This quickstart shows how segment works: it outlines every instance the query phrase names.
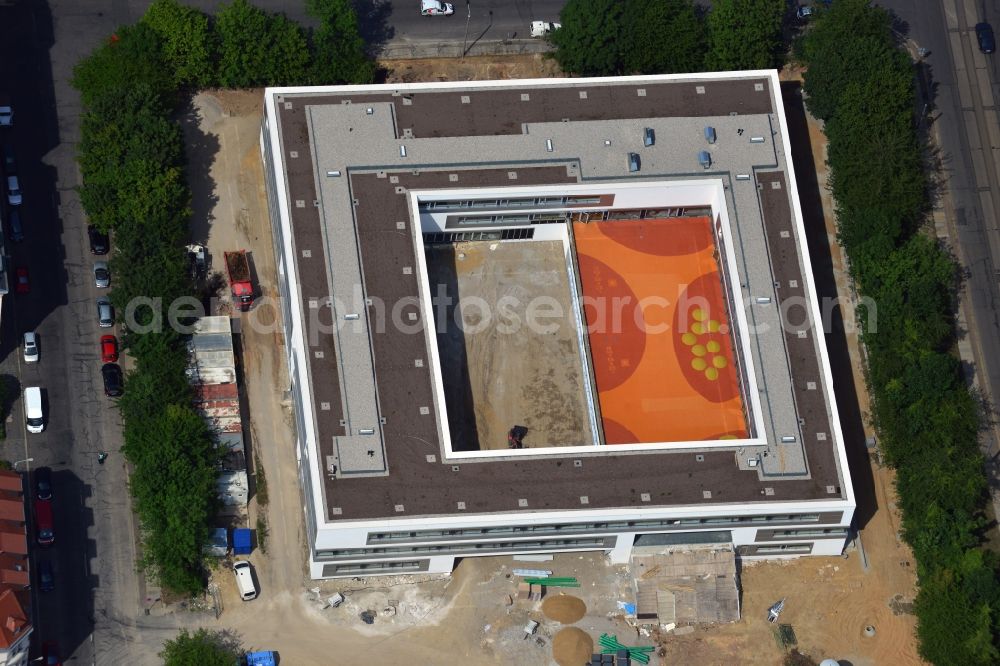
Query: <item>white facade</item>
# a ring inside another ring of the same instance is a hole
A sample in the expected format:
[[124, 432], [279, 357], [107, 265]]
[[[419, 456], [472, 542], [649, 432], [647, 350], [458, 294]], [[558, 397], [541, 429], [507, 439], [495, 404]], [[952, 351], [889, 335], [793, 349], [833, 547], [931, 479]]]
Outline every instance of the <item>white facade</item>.
[[[278, 95], [305, 91], [300, 89], [268, 89], [260, 140], [275, 244], [289, 374], [296, 418], [297, 451], [313, 578], [406, 573], [410, 571], [450, 573], [456, 557], [591, 550], [605, 551], [613, 562], [626, 562], [637, 538], [644, 534], [672, 535], [680, 543], [716, 538], [732, 542], [743, 557], [792, 557], [805, 554], [838, 555], [843, 551], [853, 518], [855, 502], [833, 391], [829, 361], [823, 342], [817, 344], [823, 389], [828, 399], [832, 442], [841, 478], [839, 499], [737, 504], [705, 504], [538, 512], [458, 514], [359, 521], [327, 520], [323, 491], [325, 463], [319, 459], [309, 375], [309, 357], [300, 290], [296, 277], [289, 202], [283, 175], [286, 167], [276, 123]], [[728, 184], [717, 178], [691, 178], [684, 182], [626, 183], [529, 188], [533, 192], [580, 190], [613, 190], [622, 197], [615, 208], [655, 201], [660, 208], [693, 201], [710, 204], [728, 239], [732, 232], [726, 200]], [[746, 395], [750, 417], [756, 419], [754, 439], [736, 442], [683, 442], [615, 446], [616, 452], [662, 448], [755, 448], [784, 433], [767, 433], [759, 418], [763, 408], [755, 390]], [[795, 180], [776, 71], [740, 72], [739, 77], [769, 77], [779, 116], [777, 138], [762, 145], [762, 150], [778, 151], [791, 191], [795, 192]], [[432, 381], [438, 394], [435, 406], [447, 454], [443, 461], [494, 456], [496, 451], [456, 452], [450, 450], [436, 347], [430, 343]], [[808, 315], [821, 323], [798, 199], [793, 193], [790, 197], [803, 268], [802, 275], [809, 298]], [[576, 79], [423, 84], [399, 84], [396, 92], [425, 88], [456, 89], [471, 87], [580, 84]], [[434, 219], [417, 211], [418, 202], [436, 197], [483, 196], [482, 190], [450, 190], [441, 195], [432, 190], [409, 192], [413, 220], [433, 226]], [[554, 450], [502, 451], [503, 456], [548, 454], [579, 455], [581, 448], [595, 454], [594, 447], [564, 447]], [[640, 78], [635, 80], [660, 80], [732, 78], [738, 75], [721, 73]], [[309, 89], [316, 92], [377, 89], [360, 86]], [[734, 314], [744, 335], [748, 326], [741, 307]], [[734, 273], [732, 255], [722, 259]], [[420, 284], [425, 300], [428, 296], [426, 279]], [[754, 363], [748, 363], [747, 370], [753, 377]], [[418, 276], [426, 275], [421, 264]]]

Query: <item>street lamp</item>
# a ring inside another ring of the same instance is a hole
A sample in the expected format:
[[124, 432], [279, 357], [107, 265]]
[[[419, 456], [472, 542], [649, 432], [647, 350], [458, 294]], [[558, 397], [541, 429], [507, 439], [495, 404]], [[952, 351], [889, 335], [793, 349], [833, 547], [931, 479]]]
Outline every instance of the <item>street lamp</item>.
[[29, 463], [34, 461], [33, 457], [30, 457], [25, 459], [16, 461], [12, 464], [13, 471], [16, 471], [17, 465], [21, 463]]
[[469, 30], [469, 26], [471, 19], [471, 0], [466, 0], [467, 4], [467, 20], [465, 32], [465, 37], [463, 42], [463, 46], [462, 57], [464, 59], [467, 49], [468, 34]]

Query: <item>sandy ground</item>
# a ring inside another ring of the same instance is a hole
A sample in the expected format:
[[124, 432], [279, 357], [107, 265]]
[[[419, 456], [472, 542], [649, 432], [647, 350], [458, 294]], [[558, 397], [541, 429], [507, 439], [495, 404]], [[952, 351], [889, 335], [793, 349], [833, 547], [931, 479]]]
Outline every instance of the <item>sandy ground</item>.
[[[439, 319], [444, 325], [437, 335], [453, 442], [460, 442], [462, 450], [507, 449], [507, 433], [515, 424], [528, 427], [524, 448], [594, 444], [587, 422], [587, 410], [582, 379], [583, 363], [577, 340], [579, 331], [574, 317], [561, 243], [555, 241], [517, 242], [469, 241], [446, 246], [433, 246], [427, 250], [429, 276], [435, 293], [446, 293], [454, 302]], [[539, 313], [554, 312], [557, 307], [563, 314], [558, 317], [542, 317]], [[480, 307], [485, 304], [507, 303], [506, 307]]]
[[[467, 558], [450, 579], [437, 579], [418, 584], [397, 579], [359, 579], [320, 584], [320, 599], [339, 589], [348, 597], [343, 607], [323, 610], [310, 590], [316, 582], [306, 580], [303, 520], [287, 409], [281, 335], [275, 332], [243, 334], [253, 456], [259, 456], [268, 475], [270, 530], [268, 554], [257, 551], [252, 557], [262, 589], [261, 599], [248, 603], [239, 602], [227, 571], [218, 577], [225, 609], [218, 620], [204, 614], [176, 614], [173, 621], [179, 626], [203, 626], [235, 632], [248, 648], [279, 650], [284, 664], [349, 662], [439, 664], [552, 663], [551, 638], [565, 625], [545, 618], [537, 602], [507, 601], [515, 592], [510, 558]], [[662, 636], [661, 664], [779, 664], [783, 655], [765, 618], [767, 607], [782, 596], [788, 600], [781, 619], [794, 627], [800, 649], [816, 658], [833, 657], [855, 665], [918, 664], [913, 636], [914, 618], [906, 611], [916, 583], [909, 552], [898, 539], [890, 472], [874, 469], [876, 508], [862, 535], [869, 566], [866, 571], [856, 550], [846, 558], [805, 558], [785, 563], [770, 562], [748, 567], [742, 572], [743, 620], [730, 625], [695, 629], [691, 634]], [[194, 174], [204, 176], [208, 188], [196, 193], [195, 211], [205, 224], [200, 231], [214, 253], [233, 246], [251, 248], [262, 290], [273, 294], [274, 278], [257, 143], [261, 97], [256, 93], [225, 93], [218, 96], [201, 95], [197, 101], [203, 133], [193, 159]], [[628, 600], [626, 573], [592, 554], [557, 556], [553, 563], [519, 565], [550, 568], [558, 575], [579, 575], [585, 585], [569, 591], [586, 605], [586, 616], [574, 624], [594, 638], [611, 630], [626, 644], [651, 644], [655, 638], [638, 638], [617, 613], [617, 600]], [[525, 640], [522, 627], [530, 619], [541, 622], [537, 635]], [[357, 617], [362, 609], [378, 613], [374, 625], [364, 625]], [[456, 78], [448, 67], [420, 71]], [[865, 638], [861, 630], [869, 624], [877, 628], [874, 638]], [[820, 167], [824, 151], [820, 143], [813, 152]], [[477, 63], [479, 73], [493, 71], [484, 63]], [[260, 508], [251, 500], [251, 517]]]
[[482, 57], [469, 57], [462, 59], [413, 59], [381, 61], [381, 65], [388, 70], [386, 83], [443, 81], [501, 80], [508, 79], [557, 77], [562, 75], [556, 63], [542, 54], [508, 56], [501, 59], [486, 56]]

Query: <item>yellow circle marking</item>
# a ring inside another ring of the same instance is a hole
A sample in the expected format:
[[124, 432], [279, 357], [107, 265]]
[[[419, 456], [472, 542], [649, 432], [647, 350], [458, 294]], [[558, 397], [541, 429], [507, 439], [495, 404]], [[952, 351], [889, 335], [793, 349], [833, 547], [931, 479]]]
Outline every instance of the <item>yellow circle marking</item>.
[[691, 331], [697, 335], [701, 335], [705, 332], [705, 328], [703, 324], [699, 322], [696, 322], [691, 325]]
[[705, 371], [706, 378], [713, 381], [717, 379], [719, 374], [717, 369], [713, 368], [707, 368]]
[[681, 337], [682, 341], [685, 345], [689, 346], [693, 345], [697, 341], [697, 337], [694, 333], [690, 332], [685, 332]]
[[694, 358], [691, 362], [693, 369], [700, 372], [707, 368], [707, 362], [702, 358]]
[[728, 361], [726, 357], [719, 355], [712, 358], [712, 363], [715, 368], [721, 369], [727, 367]]
[[721, 347], [718, 342], [713, 340], [708, 342], [706, 346], [707, 351], [712, 353], [716, 353], [720, 351]]

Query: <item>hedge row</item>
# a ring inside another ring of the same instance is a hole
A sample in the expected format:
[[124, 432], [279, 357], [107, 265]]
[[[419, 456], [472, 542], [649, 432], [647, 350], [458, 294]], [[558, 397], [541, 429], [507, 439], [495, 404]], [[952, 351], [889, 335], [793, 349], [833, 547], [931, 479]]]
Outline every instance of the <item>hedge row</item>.
[[[111, 300], [120, 316], [139, 302], [147, 303], [134, 311], [137, 324], [163, 321], [171, 301], [194, 293], [188, 274], [184, 246], [187, 242], [190, 193], [185, 183], [182, 134], [171, 116], [177, 100], [177, 88], [161, 58], [159, 38], [150, 28], [143, 24], [124, 28], [77, 66], [73, 82], [85, 102], [78, 157], [82, 174], [81, 203], [92, 224], [113, 235]], [[195, 593], [205, 585], [202, 549], [208, 538], [208, 524], [218, 508], [214, 485], [221, 454], [210, 431], [192, 406], [193, 392], [184, 375], [188, 357], [182, 337], [169, 327], [140, 334], [141, 325], [123, 329], [123, 342], [136, 364], [127, 375], [125, 395], [118, 402], [124, 422], [124, 452], [132, 467], [131, 490], [143, 533], [143, 564], [154, 569], [164, 587], [178, 592]]]
[[549, 36], [556, 49], [553, 56], [565, 72], [587, 76], [741, 70], [770, 68], [778, 64], [783, 50], [782, 27], [789, 5], [785, 0], [713, 0], [710, 13], [693, 0], [568, 0], [560, 13], [561, 27]]
[[123, 344], [136, 363], [126, 377], [126, 392], [118, 403], [124, 422], [124, 453], [132, 465], [131, 490], [143, 530], [143, 564], [155, 570], [163, 587], [182, 593], [196, 593], [205, 587], [204, 547], [208, 540], [210, 522], [219, 507], [215, 484], [222, 453], [214, 437], [192, 405], [193, 393], [185, 375], [188, 359], [184, 338], [169, 324], [170, 303], [196, 294], [188, 270], [185, 248], [189, 238], [190, 194], [185, 178], [184, 143], [175, 115], [185, 91], [209, 85], [240, 86], [371, 81], [375, 69], [358, 34], [357, 16], [347, 0], [307, 0], [307, 8], [321, 24], [309, 34], [283, 16], [265, 12], [241, 0], [220, 7], [214, 18], [172, 0], [156, 0], [138, 25], [125, 26], [75, 67], [73, 82], [84, 104], [78, 160], [82, 172], [81, 203], [92, 225], [113, 234], [113, 286], [110, 297], [120, 317], [129, 312], [134, 323], [124, 334]]
[[889, 14], [863, 0], [839, 0], [821, 14], [797, 47], [807, 68], [804, 85], [809, 111], [826, 123], [831, 188], [836, 202], [839, 238], [849, 258], [853, 278], [861, 294], [870, 298], [877, 308], [861, 311], [862, 337], [868, 351], [868, 378], [873, 417], [887, 460], [897, 471], [896, 487], [904, 534], [917, 562], [919, 589], [915, 604], [920, 654], [933, 664], [999, 664], [1000, 587], [996, 554], [983, 549], [987, 487], [978, 440], [982, 416], [979, 404], [965, 383], [954, 350], [956, 339], [955, 313], [961, 273], [955, 260], [926, 227], [930, 192], [915, 115], [914, 69], [910, 59], [893, 38]]

